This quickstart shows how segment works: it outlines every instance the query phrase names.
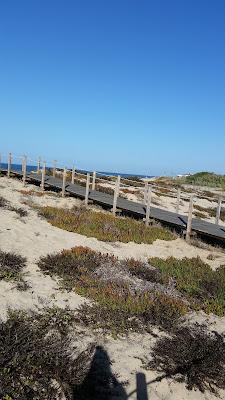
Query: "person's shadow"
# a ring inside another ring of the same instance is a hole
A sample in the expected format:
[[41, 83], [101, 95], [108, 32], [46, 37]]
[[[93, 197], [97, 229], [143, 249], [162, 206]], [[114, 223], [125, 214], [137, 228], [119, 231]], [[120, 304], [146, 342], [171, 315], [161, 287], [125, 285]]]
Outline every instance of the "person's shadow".
[[111, 362], [106, 351], [101, 346], [97, 346], [93, 357], [90, 369], [87, 375], [81, 385], [75, 388], [73, 392], [73, 400], [109, 400], [119, 398], [120, 400], [124, 400], [128, 398], [125, 390], [122, 384], [118, 381], [114, 375], [111, 370]]

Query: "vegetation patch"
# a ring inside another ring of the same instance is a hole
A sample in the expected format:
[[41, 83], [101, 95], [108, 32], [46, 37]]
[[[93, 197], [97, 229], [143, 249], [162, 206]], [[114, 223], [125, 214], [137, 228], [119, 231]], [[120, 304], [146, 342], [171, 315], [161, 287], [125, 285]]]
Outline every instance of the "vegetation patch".
[[37, 399], [43, 400], [60, 398], [71, 399], [79, 399], [73, 395], [75, 391], [86, 377], [94, 351], [95, 346], [91, 345], [85, 350], [81, 352], [78, 344], [76, 349], [72, 348], [71, 341], [68, 328], [72, 317], [70, 313], [64, 310], [50, 309], [39, 315], [34, 314], [30, 315], [20, 312], [10, 312], [9, 317], [6, 322], [0, 322], [0, 398], [6, 400]]
[[[142, 282], [147, 279], [155, 282], [159, 280], [153, 272], [148, 272], [146, 264], [133, 261], [135, 260], [120, 261], [115, 257], [95, 252], [87, 248], [77, 247], [70, 250], [65, 250], [61, 253], [41, 258], [38, 263], [39, 268], [46, 273], [53, 275], [58, 275], [62, 280], [65, 287], [69, 289], [74, 288], [78, 294], [91, 298], [96, 301], [97, 305], [86, 305], [80, 308], [79, 315], [79, 320], [85, 324], [89, 323], [98, 328], [108, 329], [112, 332], [125, 331], [130, 328], [136, 331], [148, 329], [151, 324], [158, 325], [165, 329], [170, 329], [178, 323], [179, 318], [188, 311], [188, 305], [179, 297], [168, 295], [163, 289], [159, 290], [153, 285], [151, 290], [147, 290], [144, 285], [136, 284], [136, 281], [132, 281], [132, 276], [142, 278]], [[128, 271], [131, 275], [128, 280], [124, 280], [122, 275], [116, 276], [116, 269], [124, 268], [124, 274]]]
[[7, 210], [16, 212], [20, 217], [26, 217], [28, 214], [28, 212], [24, 209], [20, 207], [19, 208], [17, 207], [11, 206], [10, 202], [4, 198], [2, 197], [0, 197], [0, 208], [2, 208]]
[[168, 188], [158, 187], [157, 189], [159, 193], [157, 194], [160, 195], [173, 195], [173, 194], [172, 190]]
[[184, 381], [189, 390], [198, 389], [203, 393], [206, 389], [216, 394], [219, 389], [225, 389], [225, 345], [223, 337], [216, 332], [210, 333], [202, 326], [195, 325], [190, 327], [182, 327], [176, 330], [171, 337], [164, 337], [158, 341], [153, 349], [152, 359], [148, 366], [164, 374], [163, 377], [168, 377], [173, 378], [179, 382]]
[[225, 175], [221, 175], [210, 172], [200, 172], [186, 177], [185, 179], [185, 183], [202, 186], [217, 187], [225, 188]]
[[177, 325], [181, 317], [187, 313], [188, 307], [180, 300], [159, 293], [140, 295], [133, 295], [124, 290], [124, 292], [108, 284], [106, 288], [100, 288], [98, 294], [94, 291], [90, 291], [90, 296], [97, 301], [97, 304], [89, 305], [86, 304], [81, 306], [78, 311], [78, 318], [85, 326], [90, 325], [95, 328], [110, 332], [115, 335], [132, 331], [139, 332], [150, 331], [152, 324], [169, 331]]
[[0, 208], [6, 208], [8, 206], [9, 202], [4, 198], [0, 196]]
[[127, 185], [135, 187], [142, 185], [143, 185], [143, 183], [142, 179], [139, 178], [134, 176], [130, 176], [126, 178], [121, 177], [121, 183]]
[[199, 211], [194, 211], [194, 215], [198, 218], [202, 219], [206, 219], [207, 217], [205, 214]]
[[185, 295], [188, 299], [193, 300], [193, 308], [202, 308], [205, 312], [209, 313], [211, 312], [220, 316], [225, 316], [225, 266], [220, 266], [217, 270], [213, 271], [209, 265], [204, 263], [200, 258], [196, 258], [188, 259], [189, 258], [178, 259], [171, 257], [165, 260], [158, 258], [151, 258], [149, 261], [151, 265], [157, 267], [161, 272], [161, 278], [165, 285], [173, 278], [177, 290]]
[[[109, 187], [106, 187], [100, 184], [96, 184], [95, 189], [95, 190], [99, 191], [112, 195], [114, 195], [114, 189]], [[125, 198], [125, 195], [124, 197], [123, 192], [122, 194], [120, 189], [120, 193], [119, 196]]]
[[21, 189], [23, 190], [19, 190], [19, 193], [23, 194], [21, 195], [29, 196], [33, 196], [42, 197], [48, 195], [54, 196], [57, 197], [58, 195], [59, 194], [49, 191], [43, 191], [45, 192], [35, 190], [31, 189], [33, 190], [25, 190]]
[[[86, 276], [88, 276], [98, 268], [103, 263], [108, 259], [110, 259], [110, 257], [106, 255], [105, 256], [86, 247], [79, 246], [73, 248], [70, 250], [64, 250], [59, 253], [43, 257], [42, 256], [38, 262], [38, 266], [42, 271], [51, 275], [52, 276], [57, 275], [62, 279], [64, 286], [68, 289], [72, 289], [78, 282], [81, 283]], [[111, 259], [113, 263], [113, 256]]]
[[218, 196], [214, 193], [208, 190], [204, 190], [206, 191], [202, 191], [201, 194], [207, 198], [208, 197], [213, 198], [217, 198]]
[[121, 189], [121, 193], [122, 192], [126, 194], [131, 194], [135, 195], [140, 194], [140, 191], [128, 189], [129, 188], [123, 188], [125, 189]]
[[150, 282], [163, 283], [163, 281], [159, 269], [154, 267], [152, 268], [149, 264], [142, 261], [137, 260], [133, 259], [130, 259], [126, 260], [127, 267], [132, 274], [133, 275], [139, 278]]
[[[195, 205], [195, 209], [197, 209], [200, 213], [204, 212], [208, 214], [210, 216], [208, 217], [215, 218], [216, 216], [216, 212], [217, 212], [216, 208], [209, 207], [207, 208], [202, 207], [198, 205]], [[222, 207], [220, 214], [220, 221], [221, 219], [224, 223], [225, 221], [225, 209], [223, 208]], [[195, 213], [196, 215], [196, 212]]]
[[25, 290], [29, 287], [23, 279], [23, 275], [22, 271], [26, 264], [26, 258], [23, 257], [19, 255], [17, 255], [13, 253], [4, 252], [0, 250], [0, 280], [13, 281], [17, 282], [17, 288], [20, 290]]
[[127, 217], [125, 218], [115, 217], [109, 214], [94, 211], [83, 208], [74, 207], [70, 210], [53, 207], [39, 207], [39, 214], [44, 217], [53, 225], [65, 230], [78, 233], [90, 237], [94, 237], [100, 240], [112, 242], [118, 241], [126, 243], [132, 241], [138, 243], [145, 243], [152, 244], [156, 239], [167, 240], [171, 240], [175, 239], [175, 235], [168, 230], [164, 228], [152, 226], [147, 228], [143, 223]]

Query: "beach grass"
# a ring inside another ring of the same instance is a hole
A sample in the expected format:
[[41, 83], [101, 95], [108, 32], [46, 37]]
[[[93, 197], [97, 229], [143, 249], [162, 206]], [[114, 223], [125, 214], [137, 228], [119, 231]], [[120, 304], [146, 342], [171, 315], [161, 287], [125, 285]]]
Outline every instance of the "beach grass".
[[156, 226], [152, 226], [146, 227], [143, 223], [127, 217], [123, 218], [119, 217], [115, 217], [107, 213], [97, 212], [84, 208], [73, 207], [72, 210], [52, 207], [38, 207], [39, 214], [47, 219], [52, 225], [71, 232], [75, 232], [90, 237], [94, 237], [101, 241], [112, 242], [118, 241], [126, 243], [131, 242], [152, 244], [156, 239], [167, 240], [173, 240], [177, 237], [167, 229]]

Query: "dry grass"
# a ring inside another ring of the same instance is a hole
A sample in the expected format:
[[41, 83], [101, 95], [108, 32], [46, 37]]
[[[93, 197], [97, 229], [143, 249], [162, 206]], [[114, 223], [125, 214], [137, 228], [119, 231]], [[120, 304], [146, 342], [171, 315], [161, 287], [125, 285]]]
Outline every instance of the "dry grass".
[[128, 242], [145, 243], [152, 244], [156, 239], [167, 240], [171, 240], [175, 239], [175, 235], [168, 230], [164, 228], [152, 226], [147, 228], [143, 223], [130, 218], [125, 218], [115, 217], [109, 214], [94, 211], [83, 208], [74, 207], [70, 210], [51, 207], [41, 207], [39, 210], [39, 214], [44, 217], [53, 225], [71, 232], [75, 232], [90, 237], [94, 237], [100, 240], [112, 242], [118, 241], [126, 243]]

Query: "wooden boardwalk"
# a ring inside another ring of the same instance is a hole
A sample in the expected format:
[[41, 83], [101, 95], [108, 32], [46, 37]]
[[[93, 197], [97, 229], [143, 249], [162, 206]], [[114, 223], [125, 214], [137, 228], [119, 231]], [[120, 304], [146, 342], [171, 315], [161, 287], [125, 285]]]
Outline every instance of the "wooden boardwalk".
[[[182, 215], [151, 206], [151, 218], [152, 218], [164, 224], [183, 230], [185, 230], [187, 225], [187, 216]], [[197, 218], [192, 218], [192, 230], [198, 234], [225, 242], [225, 227], [208, 222]], [[130, 215], [141, 218], [145, 218], [146, 212], [146, 206], [140, 203], [138, 203], [119, 197], [117, 204], [117, 208]], [[94, 190], [89, 190], [89, 199], [95, 203], [107, 207], [112, 208], [113, 204], [113, 195]], [[84, 199], [86, 188], [78, 184], [72, 184], [68, 182], [66, 184], [65, 191], [69, 194]], [[45, 186], [48, 187], [60, 190], [62, 189], [62, 181], [61, 179], [46, 175], [45, 178]], [[28, 180], [35, 183], [41, 183], [41, 174], [33, 173], [27, 173], [26, 178]], [[11, 170], [11, 175], [13, 176], [22, 177], [22, 172], [20, 171]], [[2, 173], [6, 174], [7, 170], [0, 169]]]

